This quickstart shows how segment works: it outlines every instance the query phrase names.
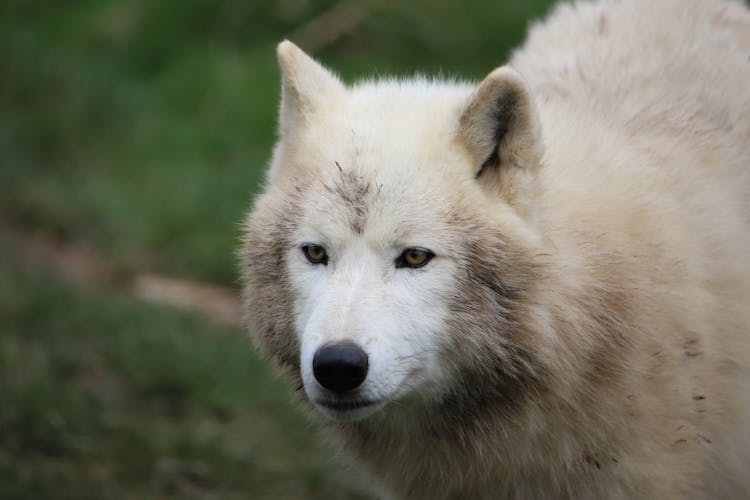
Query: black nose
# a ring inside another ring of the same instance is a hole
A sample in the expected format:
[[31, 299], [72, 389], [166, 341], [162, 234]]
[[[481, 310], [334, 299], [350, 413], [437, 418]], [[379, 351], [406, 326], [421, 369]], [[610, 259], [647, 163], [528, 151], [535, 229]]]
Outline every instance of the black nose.
[[322, 387], [340, 393], [353, 389], [361, 385], [367, 376], [368, 364], [367, 354], [358, 346], [352, 343], [343, 343], [323, 346], [315, 353], [313, 360], [313, 374]]

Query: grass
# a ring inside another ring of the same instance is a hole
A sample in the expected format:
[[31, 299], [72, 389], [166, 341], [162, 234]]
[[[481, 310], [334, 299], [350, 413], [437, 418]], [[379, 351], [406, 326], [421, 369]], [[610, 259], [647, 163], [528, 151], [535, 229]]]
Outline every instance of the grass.
[[231, 328], [220, 328], [191, 315], [144, 305], [115, 293], [102, 295], [76, 291], [40, 272], [11, 265], [14, 250], [8, 241], [0, 241], [0, 314], [4, 320], [0, 341], [0, 430], [0, 497], [76, 499], [93, 498], [208, 498], [361, 498], [362, 489], [332, 457], [332, 451], [321, 444], [314, 429], [289, 402], [289, 391], [252, 352], [245, 337]]
[[[290, 0], [281, 2], [184, 0], [79, 0], [68, 2], [11, 0], [0, 5], [0, 213], [31, 234], [84, 243], [120, 269], [152, 271], [236, 286], [234, 251], [243, 214], [260, 184], [274, 138], [279, 83], [273, 46], [331, 7], [335, 2]], [[288, 388], [254, 355], [245, 336], [235, 329], [217, 326], [194, 315], [146, 305], [114, 290], [80, 290], [21, 258], [21, 245], [0, 235], [0, 498], [359, 498], [364, 491], [356, 475], [344, 469], [304, 417], [288, 402]], [[392, 2], [373, 0], [359, 4], [369, 13], [360, 26], [313, 54], [349, 80], [380, 74], [443, 73], [477, 80], [503, 61], [522, 38], [528, 21], [548, 9], [549, 0], [519, 2]]]

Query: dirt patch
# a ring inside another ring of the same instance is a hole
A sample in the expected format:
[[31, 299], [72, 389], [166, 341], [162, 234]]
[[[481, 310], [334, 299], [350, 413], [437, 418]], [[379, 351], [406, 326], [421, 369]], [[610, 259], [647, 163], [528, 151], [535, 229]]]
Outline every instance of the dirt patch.
[[237, 291], [223, 286], [155, 273], [121, 269], [109, 263], [105, 258], [83, 243], [61, 240], [44, 233], [27, 228], [0, 214], [0, 230], [18, 250], [23, 265], [36, 268], [42, 268], [53, 272], [75, 287], [88, 290], [111, 289], [126, 293], [146, 302], [166, 305], [201, 314], [219, 323], [239, 326], [241, 319], [241, 302]]

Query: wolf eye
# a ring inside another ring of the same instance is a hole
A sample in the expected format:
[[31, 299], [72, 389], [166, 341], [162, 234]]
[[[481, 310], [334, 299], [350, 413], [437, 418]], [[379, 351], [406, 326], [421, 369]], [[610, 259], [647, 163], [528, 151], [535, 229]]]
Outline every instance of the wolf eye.
[[406, 267], [411, 268], [419, 268], [424, 266], [435, 256], [432, 252], [423, 248], [414, 247], [405, 249], [395, 262], [397, 268], [402, 268]]
[[309, 262], [313, 264], [321, 264], [326, 265], [328, 261], [328, 257], [326, 251], [322, 246], [316, 245], [306, 245], [302, 247], [303, 253]]

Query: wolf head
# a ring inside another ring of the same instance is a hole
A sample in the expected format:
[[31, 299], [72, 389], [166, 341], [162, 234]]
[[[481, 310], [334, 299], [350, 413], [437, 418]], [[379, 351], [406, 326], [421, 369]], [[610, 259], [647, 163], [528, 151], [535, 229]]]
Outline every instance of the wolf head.
[[[498, 68], [478, 85], [415, 80], [367, 82], [350, 88], [288, 41], [277, 47], [282, 74], [280, 133], [264, 188], [247, 220], [241, 254], [247, 316], [257, 345], [301, 383], [308, 400], [323, 414], [342, 423], [395, 412], [411, 403], [443, 406], [443, 413], [473, 411], [476, 406], [496, 403], [512, 406], [540, 375], [540, 366], [519, 318], [530, 288], [536, 285], [538, 271], [534, 261], [538, 240], [528, 199], [533, 198], [533, 179], [543, 157], [535, 106], [520, 76], [509, 67]], [[481, 384], [488, 376], [494, 383]]]

